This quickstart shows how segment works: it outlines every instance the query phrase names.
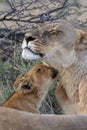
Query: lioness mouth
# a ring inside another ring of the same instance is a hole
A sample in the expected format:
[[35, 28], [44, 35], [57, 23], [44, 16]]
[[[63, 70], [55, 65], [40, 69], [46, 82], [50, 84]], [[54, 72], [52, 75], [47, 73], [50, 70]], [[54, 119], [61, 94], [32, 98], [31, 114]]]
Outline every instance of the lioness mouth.
[[26, 47], [23, 49], [22, 56], [24, 59], [34, 60], [38, 59], [43, 58], [44, 54], [34, 52], [33, 50], [30, 49], [32, 48]]
[[32, 50], [28, 47], [25, 47], [25, 49], [27, 49], [31, 52], [36, 55], [39, 55], [39, 53], [37, 53]]
[[44, 54], [40, 53], [37, 53], [32, 50], [28, 47], [25, 48], [27, 49], [33, 53], [33, 54], [38, 55], [43, 58]]

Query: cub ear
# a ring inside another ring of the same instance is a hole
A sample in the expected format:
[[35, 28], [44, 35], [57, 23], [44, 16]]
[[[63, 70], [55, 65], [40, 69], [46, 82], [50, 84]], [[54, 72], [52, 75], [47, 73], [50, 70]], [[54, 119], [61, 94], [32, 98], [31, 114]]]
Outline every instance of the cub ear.
[[16, 86], [13, 86], [14, 90], [17, 92], [27, 93], [32, 91], [32, 84], [30, 82], [26, 81], [27, 82], [19, 82], [21, 83], [17, 84], [17, 88]]

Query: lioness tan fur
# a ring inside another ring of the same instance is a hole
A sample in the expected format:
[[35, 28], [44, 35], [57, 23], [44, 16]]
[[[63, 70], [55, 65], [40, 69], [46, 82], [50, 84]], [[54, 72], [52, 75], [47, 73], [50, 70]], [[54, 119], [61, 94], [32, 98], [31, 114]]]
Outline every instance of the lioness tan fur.
[[65, 115], [56, 115], [50, 114], [52, 115], [44, 114], [46, 115], [42, 114], [33, 114], [28, 112], [20, 111], [9, 108], [0, 108], [0, 130], [87, 130], [87, 117], [86, 113], [85, 115], [71, 115], [73, 116], [69, 115], [67, 116]]
[[13, 86], [16, 92], [1, 106], [5, 107], [14, 108], [20, 110], [36, 113], [40, 112], [38, 111], [40, 110], [38, 110], [41, 103], [41, 102], [46, 94], [48, 90], [50, 85], [51, 85], [56, 78], [57, 76], [57, 70], [51, 67], [48, 67], [42, 64], [38, 64], [40, 65], [37, 65], [30, 70], [24, 74], [21, 74], [16, 80]]
[[48, 23], [46, 24], [41, 27], [31, 31], [31, 32], [25, 34], [25, 38], [24, 38], [22, 46], [23, 50], [22, 55], [23, 58], [32, 60], [33, 59], [43, 59], [41, 60], [48, 64], [49, 64], [59, 70], [61, 80], [58, 86], [56, 91], [56, 95], [57, 99], [61, 106], [65, 114], [72, 114], [87, 113], [87, 49], [86, 51], [87, 45], [87, 33], [81, 30], [75, 29], [69, 22], [65, 21], [56, 21], [58, 22]]

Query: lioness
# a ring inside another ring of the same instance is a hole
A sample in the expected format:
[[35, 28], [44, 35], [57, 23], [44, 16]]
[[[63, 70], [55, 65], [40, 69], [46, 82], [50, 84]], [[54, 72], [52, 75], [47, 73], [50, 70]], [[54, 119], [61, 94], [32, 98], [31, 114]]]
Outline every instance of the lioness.
[[42, 64], [38, 64], [40, 65], [37, 65], [31, 69], [31, 70], [26, 73], [19, 76], [14, 83], [14, 85], [13, 86], [16, 92], [1, 106], [5, 107], [14, 108], [20, 110], [32, 112], [34, 113], [38, 113], [40, 111], [38, 110], [42, 100], [46, 94], [49, 88], [49, 87], [57, 77], [57, 70], [51, 67], [48, 67]]
[[25, 59], [31, 59], [29, 60], [36, 59], [41, 59], [48, 64], [49, 64], [59, 70], [61, 80], [57, 88], [56, 92], [56, 96], [65, 114], [70, 114], [87, 113], [87, 49], [86, 51], [87, 43], [87, 33], [81, 30], [75, 29], [69, 22], [65, 21], [56, 21], [58, 22], [48, 23], [46, 24], [41, 27], [31, 31], [25, 34], [25, 37], [23, 41], [22, 48], [23, 48], [22, 57]]
[[16, 109], [6, 108], [0, 107], [0, 130], [87, 130], [87, 114], [75, 115], [67, 115], [69, 116], [64, 115], [60, 116], [62, 115], [48, 114], [33, 114], [29, 112], [14, 110]]

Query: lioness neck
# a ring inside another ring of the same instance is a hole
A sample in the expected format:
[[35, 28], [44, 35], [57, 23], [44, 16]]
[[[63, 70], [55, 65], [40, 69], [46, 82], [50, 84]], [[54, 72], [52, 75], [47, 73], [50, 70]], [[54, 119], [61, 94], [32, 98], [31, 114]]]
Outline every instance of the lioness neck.
[[64, 67], [60, 68], [60, 67], [58, 68], [59, 70], [60, 75], [62, 80], [63, 86], [64, 87], [69, 98], [72, 102], [77, 102], [79, 99], [79, 95], [78, 91], [79, 89], [79, 85], [86, 80], [87, 70], [87, 52], [85, 51], [81, 51], [83, 52], [79, 52], [77, 53], [78, 59], [78, 61], [77, 61], [67, 68], [62, 68]]

